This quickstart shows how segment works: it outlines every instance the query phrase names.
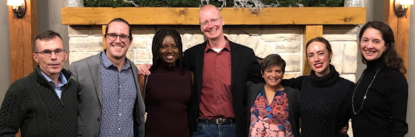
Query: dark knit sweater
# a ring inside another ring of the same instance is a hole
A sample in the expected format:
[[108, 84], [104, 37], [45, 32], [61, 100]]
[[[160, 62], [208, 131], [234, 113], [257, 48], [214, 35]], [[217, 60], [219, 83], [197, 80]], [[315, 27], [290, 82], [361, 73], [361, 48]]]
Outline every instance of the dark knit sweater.
[[354, 87], [354, 83], [343, 78], [339, 77], [339, 74], [331, 64], [330, 66], [330, 73], [322, 77], [317, 77], [314, 71], [311, 72], [310, 76], [304, 76], [293, 82], [293, 78], [290, 83], [289, 81], [285, 80], [282, 84], [286, 86], [292, 86], [300, 89], [300, 104], [299, 110], [301, 121], [301, 137], [335, 137], [348, 136], [340, 133], [341, 128], [345, 126], [348, 122], [349, 116], [349, 108], [351, 104], [350, 97]]
[[377, 70], [379, 69], [379, 71], [368, 91], [366, 99], [363, 104], [361, 111], [357, 113], [357, 115], [352, 114], [352, 124], [354, 137], [403, 137], [408, 131], [408, 125], [406, 122], [408, 91], [408, 84], [404, 75], [399, 70], [385, 71], [385, 62], [382, 58], [375, 61], [367, 62], [367, 67], [363, 74], [360, 84], [356, 88], [354, 99], [354, 105], [355, 111], [358, 111], [361, 107], [364, 95]]
[[77, 115], [78, 111], [77, 92], [78, 85], [75, 81], [70, 79], [71, 73], [65, 70], [62, 71], [68, 81], [62, 88], [61, 100], [57, 95], [53, 87], [41, 74], [38, 66], [36, 70], [27, 76], [12, 83], [5, 95], [0, 111], [0, 137], [14, 137], [20, 128], [22, 137], [73, 137], [77, 136]]

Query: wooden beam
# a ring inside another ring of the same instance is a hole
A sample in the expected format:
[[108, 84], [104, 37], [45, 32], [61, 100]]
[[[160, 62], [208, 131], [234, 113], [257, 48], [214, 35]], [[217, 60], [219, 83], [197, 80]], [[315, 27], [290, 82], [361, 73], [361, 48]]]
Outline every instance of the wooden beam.
[[[292, 8], [263, 8], [261, 13], [257, 14], [253, 13], [248, 9], [223, 8], [221, 11], [223, 17], [226, 25], [308, 25], [318, 25], [330, 25], [363, 24], [366, 22], [366, 9], [358, 7], [298, 7]], [[62, 24], [69, 25], [104, 25], [114, 18], [119, 17], [126, 19], [131, 25], [199, 25], [198, 14], [200, 8], [177, 8], [155, 7], [142, 7], [138, 8], [134, 7], [115, 8], [105, 7], [85, 7], [81, 8], [67, 7], [61, 8]]]
[[33, 72], [35, 66], [37, 65], [33, 58], [33, 49], [34, 45], [33, 41], [38, 31], [37, 26], [37, 4], [36, 0], [26, 0], [26, 8], [27, 6], [25, 17], [21, 18], [14, 17], [13, 12], [11, 7], [9, 7], [9, 20], [10, 42], [10, 48], [11, 70], [11, 82], [12, 82]]
[[107, 25], [102, 25], [102, 38], [103, 50], [106, 49], [105, 35], [105, 32]]
[[[397, 39], [395, 39], [395, 41], [396, 49], [398, 53], [403, 59], [405, 68], [408, 69], [408, 65], [409, 45], [409, 39], [410, 21], [409, 16], [410, 18], [410, 12], [408, 8], [407, 18], [399, 18], [398, 21], [399, 22], [397, 32], [396, 30]], [[407, 76], [407, 74], [404, 75]]]
[[304, 37], [303, 42], [304, 40], [303, 47], [304, 54], [303, 59], [303, 68], [302, 75], [310, 75], [311, 69], [309, 65], [307, 60], [307, 56], [305, 55], [306, 47], [306, 43], [310, 40], [316, 37], [322, 37], [323, 33], [323, 26], [321, 25], [306, 25], [304, 31]]
[[[399, 17], [395, 14], [394, 9], [393, 0], [384, 0], [384, 16], [383, 18], [385, 23], [386, 23], [390, 26], [393, 31], [395, 40], [395, 44], [396, 50], [398, 53], [403, 59], [405, 68], [408, 69], [409, 39], [410, 19], [410, 7], [408, 7], [408, 9], [406, 13], [406, 17]], [[404, 75], [407, 76], [407, 74]]]
[[394, 32], [394, 39], [397, 40], [397, 36], [395, 32], [396, 29], [397, 31], [398, 25], [398, 18], [394, 12], [393, 1], [394, 0], [384, 0], [384, 4], [383, 19], [384, 22], [389, 25]]

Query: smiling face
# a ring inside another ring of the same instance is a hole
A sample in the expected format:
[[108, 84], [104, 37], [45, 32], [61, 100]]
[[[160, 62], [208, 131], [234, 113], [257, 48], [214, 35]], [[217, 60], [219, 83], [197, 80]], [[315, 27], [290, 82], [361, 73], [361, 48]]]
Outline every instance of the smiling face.
[[275, 87], [279, 86], [283, 78], [283, 74], [284, 74], [282, 69], [281, 66], [275, 65], [274, 65], [265, 69], [262, 73], [262, 77], [264, 78], [266, 85], [267, 86], [271, 87]]
[[389, 47], [385, 46], [385, 41], [383, 40], [381, 32], [379, 30], [372, 28], [367, 28], [364, 32], [361, 38], [360, 43], [360, 49], [363, 56], [367, 61], [371, 61], [379, 59], [386, 50]]
[[310, 43], [307, 48], [307, 57], [308, 63], [309, 65], [318, 77], [321, 77], [328, 74], [330, 72], [329, 65], [330, 61], [332, 57], [332, 53], [328, 51], [325, 44], [321, 42], [316, 41], [311, 43]]
[[175, 66], [177, 59], [179, 59], [179, 49], [173, 37], [169, 35], [165, 37], [162, 43], [162, 44], [159, 49], [159, 57], [161, 60], [163, 62], [169, 65], [170, 66]]
[[[126, 53], [132, 42], [133, 41], [129, 39], [124, 42], [120, 40], [120, 37], [117, 37], [113, 40], [111, 40], [109, 36], [106, 36], [105, 43], [106, 41], [106, 53], [107, 57], [114, 60], [118, 60], [125, 59], [126, 55]], [[115, 22], [112, 22], [107, 26], [108, 28], [107, 34], [109, 34], [124, 35], [129, 36], [129, 27], [126, 23], [118, 21], [113, 21]]]
[[36, 46], [37, 51], [34, 52], [39, 52], [52, 51], [60, 51], [58, 50], [62, 51], [58, 53], [56, 52], [51, 52], [51, 54], [33, 53], [33, 57], [35, 61], [39, 64], [39, 67], [42, 71], [44, 73], [50, 78], [54, 76], [59, 75], [62, 69], [67, 58], [67, 53], [64, 49], [62, 39], [57, 36], [53, 38], [48, 40], [39, 40], [41, 39], [36, 40]]
[[221, 37], [223, 37], [223, 27], [224, 23], [223, 19], [220, 14], [219, 10], [215, 7], [211, 5], [207, 5], [201, 8], [199, 15], [200, 29], [209, 40], [215, 40]]

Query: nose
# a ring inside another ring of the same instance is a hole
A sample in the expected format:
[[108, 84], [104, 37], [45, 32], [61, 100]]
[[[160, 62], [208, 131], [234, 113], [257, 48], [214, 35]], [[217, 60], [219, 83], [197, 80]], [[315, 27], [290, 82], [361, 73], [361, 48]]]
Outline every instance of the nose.
[[51, 56], [50, 54], [52, 60], [58, 59], [57, 58], [56, 53], [55, 52], [51, 52]]
[[274, 72], [272, 73], [271, 74], [272, 77], [276, 77], [276, 72]]
[[319, 61], [319, 57], [315, 55], [314, 57], [313, 55], [313, 58], [314, 62], [318, 62]]
[[115, 40], [113, 41], [119, 43], [121, 42], [120, 37], [121, 36], [117, 36]]
[[171, 53], [173, 50], [171, 46], [167, 47], [167, 48], [166, 52], [169, 53]]
[[214, 25], [212, 21], [208, 21], [207, 26], [210, 28], [212, 28]]
[[373, 48], [374, 43], [371, 41], [370, 40], [366, 46], [368, 48]]

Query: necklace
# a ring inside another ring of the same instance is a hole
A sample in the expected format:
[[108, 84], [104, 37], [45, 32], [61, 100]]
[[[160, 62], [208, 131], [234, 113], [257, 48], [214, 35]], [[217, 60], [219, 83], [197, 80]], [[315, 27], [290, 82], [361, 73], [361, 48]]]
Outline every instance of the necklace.
[[362, 103], [359, 110], [357, 112], [355, 111], [354, 102], [354, 98], [356, 90], [360, 83], [362, 78], [363, 78], [364, 74], [366, 70], [363, 72], [361, 77], [360, 77], [358, 82], [353, 92], [352, 99], [352, 107], [354, 115], [357, 115], [362, 109], [364, 102], [367, 97], [367, 92], [368, 94], [369, 88], [370, 88], [378, 73], [380, 69], [380, 67], [376, 72], [368, 87], [367, 88], [367, 89], [363, 98]]

